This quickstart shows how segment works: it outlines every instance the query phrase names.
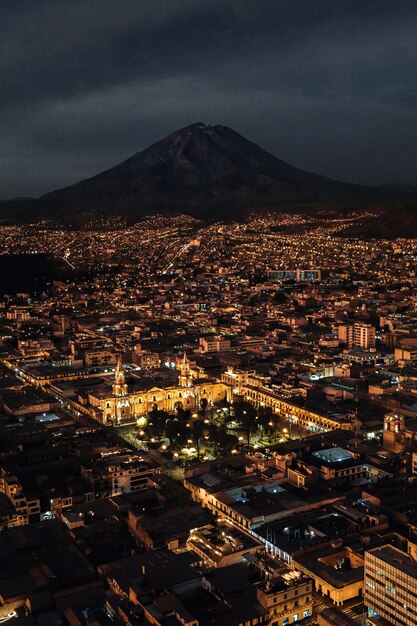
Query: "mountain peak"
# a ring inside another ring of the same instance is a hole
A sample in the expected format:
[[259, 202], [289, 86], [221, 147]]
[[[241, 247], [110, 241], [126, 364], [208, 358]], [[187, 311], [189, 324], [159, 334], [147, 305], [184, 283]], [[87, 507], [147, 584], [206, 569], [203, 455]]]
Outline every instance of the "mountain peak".
[[[233, 218], [246, 211], [258, 208], [269, 209], [318, 203], [349, 204], [362, 204], [398, 198], [398, 193], [339, 182], [296, 168], [268, 153], [229, 127], [196, 122], [174, 132], [116, 166], [93, 177], [66, 188], [50, 193], [28, 203], [28, 210], [33, 214], [36, 210], [43, 215], [59, 215], [65, 213], [87, 213], [128, 215], [138, 217], [152, 213], [182, 212], [205, 218]], [[11, 209], [3, 204], [4, 212]]]

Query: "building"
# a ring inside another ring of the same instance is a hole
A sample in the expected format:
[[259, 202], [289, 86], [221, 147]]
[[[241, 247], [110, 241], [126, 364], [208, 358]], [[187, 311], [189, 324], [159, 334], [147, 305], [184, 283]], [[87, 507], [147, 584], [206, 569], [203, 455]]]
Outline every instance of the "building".
[[270, 407], [274, 413], [278, 414], [280, 418], [309, 431], [318, 433], [341, 429], [354, 431], [360, 426], [359, 422], [344, 415], [333, 414], [329, 415], [308, 409], [298, 405], [279, 394], [274, 390], [265, 386], [268, 381], [268, 377], [257, 376], [253, 373], [229, 369], [222, 375], [221, 380], [224, 384], [227, 391], [227, 398], [231, 403], [238, 395], [257, 408], [262, 407]]
[[112, 455], [110, 450], [108, 453], [102, 453], [95, 458], [85, 457], [81, 462], [81, 474], [97, 495], [97, 497], [109, 497], [125, 493], [129, 493], [139, 491], [145, 489], [149, 486], [149, 482], [157, 469], [150, 462], [146, 462], [138, 455], [130, 453]]
[[213, 336], [211, 337], [205, 337], [199, 339], [199, 343], [200, 349], [202, 353], [213, 352], [217, 352], [230, 350], [231, 346], [230, 340], [225, 338], [221, 336]]
[[0, 468], [0, 530], [28, 524], [31, 519], [39, 521], [40, 511], [40, 499], [36, 496], [26, 496], [21, 483], [15, 474], [6, 470], [5, 468]]
[[390, 477], [393, 478], [392, 474], [359, 459], [359, 456], [353, 452], [339, 447], [332, 447], [310, 453], [310, 462], [307, 467], [316, 466], [319, 471], [320, 478], [324, 480], [349, 481], [359, 480], [363, 481], [376, 482], [381, 479]]
[[289, 570], [283, 567], [280, 571], [274, 573], [258, 586], [257, 591], [258, 603], [268, 611], [271, 626], [285, 626], [296, 623], [304, 619], [312, 616], [313, 606], [313, 580], [307, 576], [296, 571]]
[[101, 349], [103, 350], [90, 350], [85, 352], [84, 357], [84, 362], [86, 366], [100, 366], [115, 365], [117, 362], [117, 355], [113, 352], [109, 350]]
[[338, 338], [340, 343], [345, 345], [349, 347], [353, 347], [354, 343], [353, 325], [343, 324], [338, 326]]
[[121, 362], [119, 361], [115, 371], [114, 382], [111, 388], [103, 386], [89, 390], [85, 396], [77, 396], [69, 402], [75, 412], [84, 413], [95, 419], [106, 426], [117, 425], [136, 421], [138, 417], [146, 416], [155, 407], [172, 413], [179, 404], [185, 409], [193, 409], [198, 408], [202, 399], [207, 400], [208, 404], [224, 399], [226, 393], [226, 389], [223, 383], [213, 378], [199, 378], [192, 369], [185, 353], [179, 367], [179, 375], [174, 384], [170, 382], [166, 386], [160, 385], [156, 382], [156, 378], [151, 379], [156, 385], [137, 388], [133, 391], [130, 391]]
[[394, 413], [388, 413], [384, 418], [383, 443], [384, 448], [393, 452], [401, 452], [403, 448], [403, 444], [402, 442], [405, 425], [405, 420], [404, 416]]
[[345, 345], [350, 348], [354, 347], [366, 350], [373, 348], [375, 348], [376, 342], [376, 338], [375, 327], [370, 324], [360, 322], [356, 322], [353, 324], [342, 324], [338, 326], [338, 338], [340, 343]]
[[315, 269], [281, 269], [279, 270], [272, 270], [267, 273], [268, 280], [273, 281], [278, 281], [293, 280], [297, 282], [317, 282], [321, 281], [322, 274], [321, 270]]
[[262, 543], [248, 534], [241, 531], [227, 520], [219, 519], [217, 521], [199, 528], [192, 529], [187, 540], [187, 548], [193, 551], [200, 557], [203, 564], [208, 567], [224, 567], [240, 561], [243, 556], [247, 557], [248, 554], [256, 554], [262, 546]]
[[337, 606], [343, 605], [345, 601], [362, 595], [364, 583], [364, 564], [361, 552], [363, 546], [345, 543], [340, 539], [336, 539], [327, 544], [323, 544], [300, 553], [293, 558], [293, 567], [315, 580], [315, 589], [324, 596], [328, 596]]
[[405, 348], [399, 347], [401, 348], [395, 348], [394, 354], [394, 358], [396, 362], [397, 362], [399, 366], [411, 365], [415, 366], [417, 363], [417, 348]]
[[161, 360], [158, 354], [150, 351], [138, 350], [134, 349], [132, 353], [132, 362], [138, 366], [142, 369], [152, 369], [159, 368], [161, 364]]
[[406, 553], [391, 545], [387, 544], [365, 552], [365, 563], [364, 576], [365, 586], [364, 601], [368, 611], [368, 618], [376, 624], [380, 617], [394, 626], [414, 626], [417, 622], [417, 563]]
[[301, 490], [297, 490], [283, 479], [266, 479], [258, 474], [251, 475], [233, 480], [233, 475], [230, 471], [228, 479], [213, 469], [199, 475], [185, 476], [184, 485], [190, 492], [194, 500], [210, 510], [217, 516], [228, 520], [238, 527], [253, 534], [266, 544], [265, 538], [254, 534], [254, 530], [265, 524], [278, 520], [284, 519], [296, 514], [316, 509], [325, 504], [331, 504], [339, 500], [340, 496], [335, 494], [331, 491], [319, 494]]
[[370, 324], [364, 323], [355, 322], [353, 331], [354, 333], [354, 346], [360, 348], [367, 350], [375, 347], [376, 343], [376, 338], [375, 327]]

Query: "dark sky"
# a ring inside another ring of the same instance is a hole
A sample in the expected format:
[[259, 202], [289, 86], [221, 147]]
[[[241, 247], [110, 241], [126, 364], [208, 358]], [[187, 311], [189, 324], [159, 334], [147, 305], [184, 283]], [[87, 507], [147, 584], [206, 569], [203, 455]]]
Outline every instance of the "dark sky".
[[199, 121], [228, 125], [293, 165], [343, 180], [374, 184], [396, 182], [417, 184], [417, 0], [7, 0], [0, 0], [0, 196], [37, 195], [88, 176], [113, 165], [178, 128]]

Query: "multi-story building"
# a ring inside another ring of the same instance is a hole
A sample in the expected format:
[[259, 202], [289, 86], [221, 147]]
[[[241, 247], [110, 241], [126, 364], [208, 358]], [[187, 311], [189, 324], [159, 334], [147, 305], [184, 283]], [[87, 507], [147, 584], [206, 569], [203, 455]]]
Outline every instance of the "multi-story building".
[[158, 469], [150, 463], [146, 462], [138, 455], [125, 453], [114, 456], [110, 454], [95, 458], [84, 458], [81, 462], [81, 474], [91, 486], [98, 497], [108, 497], [118, 495], [124, 493], [136, 492], [147, 488], [152, 477]]
[[403, 447], [402, 441], [404, 436], [403, 432], [405, 427], [405, 420], [404, 416], [393, 412], [385, 415], [384, 419], [383, 442], [384, 448], [393, 452], [400, 452]]
[[352, 347], [360, 348], [366, 350], [376, 347], [376, 336], [375, 327], [368, 323], [356, 322], [353, 324], [342, 324], [338, 326], [338, 336], [339, 342], [351, 348]]
[[[228, 520], [238, 527], [253, 533], [258, 528], [264, 524], [289, 517], [295, 514], [309, 511], [319, 508], [325, 504], [332, 504], [340, 499], [339, 495], [331, 491], [302, 499], [294, 494], [283, 479], [266, 479], [260, 475], [255, 475], [232, 479], [230, 473], [227, 479], [213, 469], [202, 474], [186, 475], [184, 481], [184, 485], [190, 492], [194, 500], [210, 510], [217, 516]], [[266, 542], [264, 538], [260, 537], [262, 541]]]
[[355, 430], [360, 427], [360, 423], [355, 419], [351, 419], [344, 415], [327, 415], [299, 406], [285, 398], [274, 390], [264, 386], [267, 382], [267, 378], [258, 376], [253, 373], [230, 369], [222, 375], [221, 380], [227, 391], [227, 398], [231, 403], [238, 394], [257, 408], [262, 407], [269, 407], [283, 419], [292, 424], [313, 432], [322, 432], [339, 429], [350, 430]]
[[364, 576], [365, 586], [364, 601], [368, 611], [368, 619], [373, 623], [380, 623], [380, 618], [395, 626], [414, 626], [417, 622], [417, 563], [406, 553], [391, 545], [387, 544], [365, 552], [365, 563]]
[[362, 596], [363, 592], [364, 563], [361, 548], [354, 543], [350, 546], [348, 538], [345, 545], [343, 540], [339, 538], [329, 542], [323, 543], [300, 552], [292, 558], [293, 567], [314, 579], [316, 591], [329, 598], [338, 606], [342, 605], [345, 601]]
[[139, 349], [138, 350], [134, 349], [132, 353], [132, 362], [138, 366], [142, 369], [152, 369], [159, 368], [161, 364], [160, 356], [156, 353]]
[[270, 626], [285, 626], [296, 623], [312, 615], [313, 607], [313, 579], [298, 572], [282, 568], [281, 572], [275, 575], [258, 586], [257, 591], [257, 598], [260, 605], [268, 610]]
[[116, 353], [110, 350], [106, 349], [102, 349], [100, 350], [89, 350], [85, 352], [84, 357], [84, 362], [86, 366], [98, 366], [115, 365], [117, 362], [117, 357]]
[[262, 547], [262, 543], [250, 535], [241, 531], [227, 520], [219, 519], [216, 522], [197, 528], [192, 529], [186, 543], [187, 548], [195, 552], [201, 559], [205, 566], [221, 568], [240, 561], [241, 557], [259, 552]]
[[0, 468], [0, 493], [3, 497], [0, 501], [0, 529], [9, 528], [28, 524], [31, 518], [39, 520], [40, 512], [40, 500], [36, 497], [26, 497], [21, 483], [14, 473], [8, 471], [4, 468]]
[[322, 274], [321, 270], [315, 269], [300, 269], [288, 269], [272, 270], [267, 273], [268, 280], [273, 281], [293, 280], [297, 282], [317, 282], [321, 281]]
[[231, 349], [231, 344], [230, 340], [225, 338], [221, 336], [214, 336], [201, 338], [199, 340], [200, 351], [204, 353], [209, 352], [218, 352]]
[[354, 346], [360, 348], [367, 350], [375, 347], [376, 343], [376, 336], [375, 327], [370, 324], [365, 323], [355, 322], [354, 327]]
[[340, 343], [345, 345], [349, 347], [353, 347], [354, 343], [354, 337], [353, 326], [348, 324], [342, 324], [338, 326], [338, 338]]
[[417, 348], [399, 348], [395, 348], [394, 355], [395, 361], [400, 365], [411, 365], [415, 366], [417, 363]]

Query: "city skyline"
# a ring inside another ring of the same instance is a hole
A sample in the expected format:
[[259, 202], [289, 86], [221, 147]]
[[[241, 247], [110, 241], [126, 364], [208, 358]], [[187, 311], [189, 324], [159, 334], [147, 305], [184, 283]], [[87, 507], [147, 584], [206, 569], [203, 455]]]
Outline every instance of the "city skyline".
[[169, 132], [198, 120], [231, 126], [282, 159], [299, 167], [345, 181], [363, 184], [415, 184], [415, 150], [410, 129], [416, 125], [413, 72], [416, 62], [416, 6], [414, 2], [352, 1], [240, 2], [124, 2], [120, 11], [112, 1], [14, 3], [7, 0], [1, 6], [2, 47], [2, 108], [0, 123], [4, 150], [0, 165], [0, 198], [44, 193], [92, 175], [137, 152]]
[[417, 622], [417, 208], [414, 77], [417, 53], [417, 2], [382, 0], [3, 0], [0, 4], [0, 132], [3, 148], [0, 155], [0, 625], [16, 626], [414, 626]]

